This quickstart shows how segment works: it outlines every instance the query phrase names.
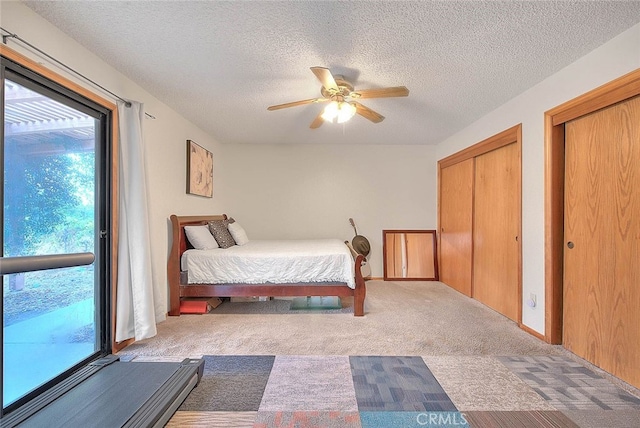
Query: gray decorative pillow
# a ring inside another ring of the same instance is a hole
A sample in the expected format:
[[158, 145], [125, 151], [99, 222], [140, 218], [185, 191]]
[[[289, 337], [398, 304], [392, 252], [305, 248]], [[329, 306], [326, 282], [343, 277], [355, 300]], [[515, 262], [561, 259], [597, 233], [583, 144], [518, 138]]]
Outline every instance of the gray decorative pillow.
[[231, 219], [227, 220], [214, 220], [208, 222], [209, 229], [211, 233], [219, 245], [220, 248], [225, 249], [233, 246], [236, 244], [233, 238], [228, 229], [228, 224], [233, 220]]

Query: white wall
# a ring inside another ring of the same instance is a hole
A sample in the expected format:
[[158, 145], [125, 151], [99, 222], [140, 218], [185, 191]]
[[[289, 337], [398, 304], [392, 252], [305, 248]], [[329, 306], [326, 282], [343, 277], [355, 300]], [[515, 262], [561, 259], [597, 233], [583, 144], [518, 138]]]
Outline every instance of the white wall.
[[355, 234], [347, 219], [353, 218], [359, 234], [368, 238], [372, 247], [370, 259], [373, 277], [382, 277], [382, 229], [434, 229], [437, 223], [436, 200], [437, 165], [434, 146], [404, 146], [316, 145], [223, 145], [224, 161], [220, 166], [227, 212], [242, 224], [250, 238], [263, 239], [312, 238], [335, 237], [350, 241]]
[[[538, 332], [544, 333], [544, 313], [545, 309], [544, 294], [544, 156], [544, 112], [563, 103], [640, 67], [640, 23], [542, 82], [513, 99], [468, 127], [439, 144], [437, 148], [437, 159], [445, 157], [519, 123], [523, 124], [522, 168], [523, 180], [523, 313], [523, 323]], [[530, 293], [536, 293], [538, 305], [533, 309], [524, 304]]]
[[[159, 298], [156, 308], [158, 321], [163, 320], [167, 310], [167, 297], [166, 264], [168, 253], [169, 228], [168, 217], [173, 213], [187, 215], [207, 214], [222, 212], [224, 207], [218, 187], [214, 189], [214, 199], [186, 195], [186, 140], [191, 139], [214, 153], [214, 172], [222, 161], [220, 145], [204, 132], [100, 59], [19, 2], [0, 1], [0, 22], [2, 27], [16, 34], [71, 67], [122, 97], [145, 103], [145, 110], [157, 118], [145, 120], [144, 126], [147, 161], [151, 240], [155, 288]], [[109, 95], [76, 78], [62, 68], [10, 41], [9, 47], [41, 63], [56, 72], [84, 86], [107, 99], [111, 99]]]

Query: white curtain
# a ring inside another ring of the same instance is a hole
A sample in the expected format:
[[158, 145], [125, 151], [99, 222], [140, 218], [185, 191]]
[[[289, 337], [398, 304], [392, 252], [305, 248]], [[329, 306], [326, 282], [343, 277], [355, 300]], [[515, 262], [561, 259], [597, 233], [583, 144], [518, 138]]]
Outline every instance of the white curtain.
[[116, 316], [116, 342], [132, 338], [140, 340], [156, 335], [155, 309], [148, 208], [147, 203], [147, 192], [143, 134], [144, 107], [142, 103], [131, 101], [131, 107], [126, 106], [124, 102], [118, 100], [119, 144], [119, 194], [118, 217], [118, 262]]

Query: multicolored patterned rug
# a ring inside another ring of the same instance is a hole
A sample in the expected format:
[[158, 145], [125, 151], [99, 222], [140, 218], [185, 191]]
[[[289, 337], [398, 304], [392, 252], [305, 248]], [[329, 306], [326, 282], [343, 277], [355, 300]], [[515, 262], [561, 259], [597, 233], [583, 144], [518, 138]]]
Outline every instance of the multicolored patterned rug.
[[640, 426], [640, 399], [617, 387], [590, 370], [564, 357], [493, 357], [339, 356], [205, 356], [205, 371], [202, 380], [182, 405], [169, 426], [178, 426], [181, 422], [208, 419], [207, 426], [299, 427], [326, 427], [330, 428], [369, 427], [506, 427], [510, 428], [604, 426], [595, 424], [607, 421], [607, 426]]

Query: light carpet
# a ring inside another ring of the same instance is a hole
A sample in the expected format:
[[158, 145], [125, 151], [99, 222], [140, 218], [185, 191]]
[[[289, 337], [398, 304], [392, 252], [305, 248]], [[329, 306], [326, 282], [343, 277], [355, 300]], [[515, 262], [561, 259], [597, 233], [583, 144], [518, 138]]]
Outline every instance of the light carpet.
[[[549, 345], [520, 329], [517, 324], [483, 305], [438, 282], [400, 282], [368, 281], [364, 317], [354, 317], [351, 309], [346, 313], [320, 313], [313, 311], [298, 311], [294, 314], [278, 314], [257, 312], [235, 313], [212, 312], [205, 315], [186, 315], [171, 317], [158, 325], [158, 336], [135, 343], [125, 349], [120, 353], [151, 356], [226, 354], [233, 355], [470, 355], [556, 355], [563, 352], [561, 347]], [[350, 306], [349, 298], [344, 298], [343, 305]]]

